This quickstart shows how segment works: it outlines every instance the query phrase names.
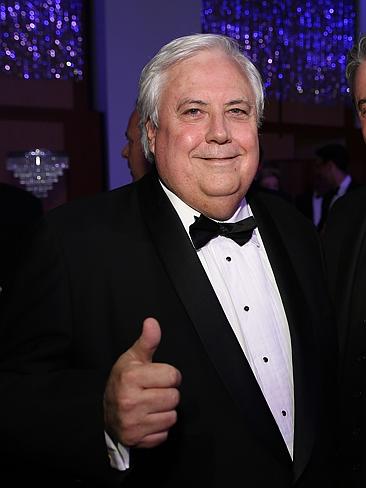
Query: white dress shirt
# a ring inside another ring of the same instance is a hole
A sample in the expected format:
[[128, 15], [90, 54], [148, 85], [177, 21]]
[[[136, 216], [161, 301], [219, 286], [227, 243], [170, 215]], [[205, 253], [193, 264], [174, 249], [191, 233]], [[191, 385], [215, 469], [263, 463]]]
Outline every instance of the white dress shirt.
[[339, 186], [337, 192], [333, 197], [330, 203], [330, 207], [331, 206], [335, 203], [335, 201], [346, 193], [352, 181], [352, 179], [350, 175], [347, 175], [343, 180]]
[[[249, 242], [241, 247], [231, 239], [221, 236], [213, 239], [197, 252], [198, 256], [237, 339], [250, 366], [281, 433], [292, 458], [293, 456], [294, 422], [294, 404], [292, 358], [290, 334], [286, 316], [274, 276], [258, 229], [255, 230]], [[200, 214], [187, 205], [162, 184], [162, 187], [170, 200], [189, 235], [189, 227]], [[112, 466], [123, 471], [129, 467], [129, 451], [121, 445], [115, 446], [106, 433], [106, 440]], [[244, 198], [242, 204], [228, 222], [234, 222], [252, 215], [250, 208]]]
[[[228, 237], [218, 236], [196, 252], [213, 287], [227, 318], [246, 357], [284, 439], [291, 457], [293, 456], [294, 410], [292, 355], [289, 329], [280, 294], [258, 229], [254, 230], [252, 238], [246, 245], [240, 246]], [[187, 205], [174, 194], [162, 185], [179, 216], [188, 234], [190, 226], [199, 213]], [[228, 222], [234, 222], [252, 215], [250, 208], [244, 199], [242, 204]]]
[[313, 191], [312, 198], [313, 222], [316, 227], [319, 223], [321, 219], [322, 215], [322, 211], [323, 197], [320, 195], [315, 194]]

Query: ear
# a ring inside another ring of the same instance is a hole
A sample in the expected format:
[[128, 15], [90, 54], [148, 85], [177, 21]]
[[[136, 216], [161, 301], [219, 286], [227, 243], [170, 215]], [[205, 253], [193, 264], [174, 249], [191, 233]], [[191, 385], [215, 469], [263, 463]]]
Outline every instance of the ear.
[[146, 127], [147, 134], [149, 147], [150, 151], [155, 155], [155, 146], [156, 132], [156, 128], [154, 124], [152, 123], [150, 119], [146, 122], [145, 128]]

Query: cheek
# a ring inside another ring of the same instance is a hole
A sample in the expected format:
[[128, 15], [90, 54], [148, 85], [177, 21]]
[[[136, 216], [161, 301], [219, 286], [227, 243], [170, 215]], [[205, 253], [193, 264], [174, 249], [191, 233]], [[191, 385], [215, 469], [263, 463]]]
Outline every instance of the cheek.
[[249, 123], [247, 124], [237, 124], [233, 127], [231, 132], [231, 136], [234, 142], [245, 150], [252, 151], [259, 151], [259, 146], [258, 131], [256, 125], [253, 123]]
[[179, 148], [184, 151], [188, 151], [197, 146], [203, 141], [204, 141], [204, 137], [202, 136], [201, 131], [199, 131], [197, 127], [193, 128], [189, 127], [177, 131], [174, 135], [174, 144]]
[[189, 128], [188, 130], [182, 131], [181, 137], [185, 144], [192, 147], [197, 145], [205, 141], [204, 131], [201, 129], [197, 127], [193, 128]]
[[157, 138], [157, 147], [163, 148], [163, 153], [167, 152], [171, 155], [173, 155], [177, 158], [186, 156], [189, 157], [191, 151], [201, 144], [204, 139], [200, 133], [196, 131], [176, 130], [177, 131], [164, 133], [159, 141]]
[[241, 142], [241, 146], [244, 151], [247, 155], [249, 159], [253, 164], [256, 170], [259, 164], [259, 144], [258, 137], [256, 133], [253, 133], [246, 138], [242, 138]]

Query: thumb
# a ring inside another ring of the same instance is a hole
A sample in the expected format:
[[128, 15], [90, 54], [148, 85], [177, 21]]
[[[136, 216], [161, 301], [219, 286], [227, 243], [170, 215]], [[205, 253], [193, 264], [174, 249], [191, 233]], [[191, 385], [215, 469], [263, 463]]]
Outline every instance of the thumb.
[[137, 340], [132, 347], [133, 353], [136, 359], [143, 362], [152, 362], [153, 356], [156, 350], [160, 343], [161, 337], [161, 331], [159, 323], [156, 319], [152, 318], [146, 318], [143, 323], [143, 327], [142, 332], [140, 336]]

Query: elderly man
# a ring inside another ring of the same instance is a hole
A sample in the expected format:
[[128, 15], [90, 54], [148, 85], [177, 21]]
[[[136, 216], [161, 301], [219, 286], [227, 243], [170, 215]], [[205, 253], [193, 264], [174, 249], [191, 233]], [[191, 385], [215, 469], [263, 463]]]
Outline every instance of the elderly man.
[[[342, 470], [340, 479], [341, 485], [353, 488], [366, 486], [366, 390], [365, 386], [366, 370], [366, 302], [365, 298], [366, 278], [366, 187], [364, 186], [349, 193], [335, 203], [326, 225], [324, 238], [329, 280], [338, 322], [338, 333], [341, 357], [340, 384], [340, 456], [339, 465]], [[349, 54], [346, 74], [359, 119], [364, 140], [366, 141], [366, 36], [362, 36]]]
[[197, 34], [170, 41], [143, 69], [139, 88], [138, 107], [143, 128], [142, 141], [147, 158], [154, 158], [156, 168], [137, 182], [87, 200], [68, 204], [48, 214], [30, 249], [15, 291], [13, 304], [9, 304], [1, 330], [1, 457], [21, 465], [29, 480], [29, 469], [40, 479], [70, 487], [75, 479], [86, 486], [171, 487], [217, 487], [241, 485], [259, 488], [333, 487], [333, 401], [336, 342], [330, 326], [329, 305], [326, 297], [318, 236], [311, 224], [284, 201], [268, 194], [249, 195], [258, 164], [258, 128], [263, 114], [263, 90], [259, 72], [231, 38], [212, 34]]

